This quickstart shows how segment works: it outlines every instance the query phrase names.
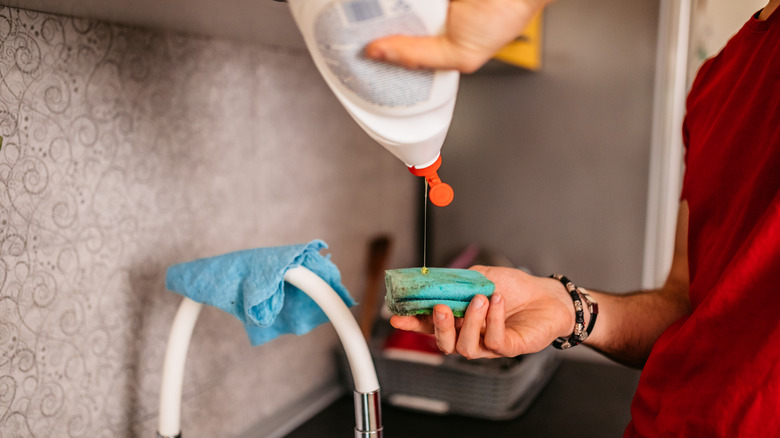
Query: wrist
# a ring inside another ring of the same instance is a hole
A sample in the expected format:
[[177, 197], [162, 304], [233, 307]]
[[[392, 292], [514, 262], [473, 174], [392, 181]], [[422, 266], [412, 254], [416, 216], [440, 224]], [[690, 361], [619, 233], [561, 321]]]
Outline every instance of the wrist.
[[[576, 346], [585, 341], [593, 330], [597, 319], [598, 311], [598, 304], [585, 289], [579, 288], [565, 276], [555, 274], [550, 276], [559, 282], [564, 288], [567, 294], [571, 299], [574, 316], [574, 327], [570, 335], [556, 338], [552, 344], [555, 348], [562, 349], [567, 349]], [[585, 315], [587, 312], [588, 315], [587, 320]]]
[[559, 315], [557, 319], [557, 323], [552, 334], [558, 338], [569, 336], [575, 330], [576, 311], [570, 296], [560, 282], [556, 278], [547, 277], [543, 279], [547, 284], [550, 296], [556, 300], [556, 307]]

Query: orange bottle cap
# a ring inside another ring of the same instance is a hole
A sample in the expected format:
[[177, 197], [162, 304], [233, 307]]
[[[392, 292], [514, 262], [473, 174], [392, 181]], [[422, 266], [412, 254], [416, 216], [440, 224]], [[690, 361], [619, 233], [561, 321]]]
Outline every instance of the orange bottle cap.
[[454, 197], [454, 192], [451, 186], [445, 183], [440, 183], [434, 186], [431, 186], [429, 193], [429, 197], [432, 203], [437, 206], [442, 207], [449, 205], [452, 201]]
[[439, 156], [435, 162], [429, 166], [421, 169], [410, 167], [409, 170], [413, 175], [423, 177], [427, 180], [430, 187], [429, 193], [429, 197], [432, 203], [437, 206], [442, 207], [449, 205], [452, 201], [454, 197], [454, 192], [451, 186], [442, 182], [437, 173], [437, 171], [441, 165], [441, 157]]

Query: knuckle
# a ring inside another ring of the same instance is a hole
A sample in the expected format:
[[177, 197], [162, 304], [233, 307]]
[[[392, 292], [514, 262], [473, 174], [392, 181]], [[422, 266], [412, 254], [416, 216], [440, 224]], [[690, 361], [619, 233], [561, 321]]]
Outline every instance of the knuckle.
[[473, 73], [479, 69], [482, 66], [483, 62], [475, 57], [462, 57], [457, 64], [457, 69], [463, 73], [468, 74]]
[[469, 64], [462, 64], [459, 68], [460, 71], [465, 74], [471, 74], [478, 70], [478, 66], [473, 65]]
[[465, 358], [470, 360], [478, 358], [478, 356], [476, 352], [469, 348], [459, 345], [457, 347], [456, 345], [456, 350], [459, 354]]
[[452, 348], [448, 345], [450, 344], [440, 341], [437, 340], [437, 346], [439, 350], [443, 353], [447, 355], [449, 355], [453, 353]]
[[475, 265], [470, 268], [479, 272], [489, 279], [499, 274], [501, 270], [506, 268], [493, 266], [489, 266]]
[[469, 352], [466, 348], [459, 344], [460, 345], [456, 345], [455, 349], [457, 353], [464, 357], [469, 358]]
[[496, 352], [501, 349], [502, 346], [500, 341], [496, 339], [486, 337], [484, 340], [485, 348], [491, 351]]

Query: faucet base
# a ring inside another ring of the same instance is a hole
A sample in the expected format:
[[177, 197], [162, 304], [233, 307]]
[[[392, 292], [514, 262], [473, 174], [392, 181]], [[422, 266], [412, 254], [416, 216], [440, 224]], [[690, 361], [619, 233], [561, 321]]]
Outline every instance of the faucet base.
[[354, 394], [356, 425], [354, 438], [382, 438], [383, 434], [383, 430], [381, 418], [381, 403], [380, 390], [378, 389], [370, 393], [362, 393], [355, 391]]

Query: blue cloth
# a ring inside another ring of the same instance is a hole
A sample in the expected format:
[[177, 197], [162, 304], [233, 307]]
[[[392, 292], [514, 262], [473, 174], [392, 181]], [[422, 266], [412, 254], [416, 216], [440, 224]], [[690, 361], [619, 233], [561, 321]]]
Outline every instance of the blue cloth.
[[322, 240], [315, 240], [307, 244], [245, 250], [170, 266], [166, 276], [166, 288], [198, 302], [216, 307], [234, 316], [243, 322], [252, 345], [260, 345], [284, 334], [305, 334], [328, 319], [316, 303], [298, 288], [284, 281], [283, 277], [287, 270], [300, 266], [304, 266], [319, 276], [335, 290], [349, 307], [355, 304], [342, 282], [338, 269], [330, 259], [330, 255], [322, 256], [318, 251], [328, 247]]

